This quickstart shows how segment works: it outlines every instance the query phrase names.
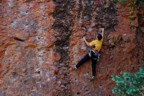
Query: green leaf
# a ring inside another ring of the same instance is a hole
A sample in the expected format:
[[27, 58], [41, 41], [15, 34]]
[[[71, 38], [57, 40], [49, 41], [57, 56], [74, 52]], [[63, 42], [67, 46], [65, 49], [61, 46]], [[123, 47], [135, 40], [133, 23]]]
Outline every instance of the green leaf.
[[121, 76], [113, 75], [112, 78], [113, 81], [115, 81], [116, 85], [112, 90], [112, 93], [115, 94], [123, 96], [129, 96], [127, 95], [134, 96], [140, 96], [138, 95], [142, 94], [141, 89], [144, 85], [144, 68], [140, 68], [138, 72], [134, 74], [128, 73], [130, 72], [126, 72]]
[[[140, 73], [144, 73], [144, 68], [140, 67], [139, 71]], [[143, 3], [144, 3], [144, 2], [143, 1]]]
[[133, 77], [132, 76], [130, 73], [126, 72], [125, 72], [122, 77], [123, 77], [126, 82], [131, 82]]

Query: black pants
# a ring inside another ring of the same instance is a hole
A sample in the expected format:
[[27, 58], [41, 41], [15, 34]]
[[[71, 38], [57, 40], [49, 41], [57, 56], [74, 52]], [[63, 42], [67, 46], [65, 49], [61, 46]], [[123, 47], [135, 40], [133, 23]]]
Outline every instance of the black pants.
[[78, 68], [82, 65], [88, 60], [91, 59], [92, 72], [92, 76], [95, 76], [96, 72], [96, 66], [97, 58], [99, 57], [95, 56], [94, 57], [94, 52], [91, 51], [91, 57], [88, 52], [79, 62], [76, 66]]

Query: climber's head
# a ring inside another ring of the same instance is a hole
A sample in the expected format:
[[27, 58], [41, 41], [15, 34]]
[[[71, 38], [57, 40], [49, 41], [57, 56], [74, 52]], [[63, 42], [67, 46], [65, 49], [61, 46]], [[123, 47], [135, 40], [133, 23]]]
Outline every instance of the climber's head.
[[100, 34], [98, 34], [97, 37], [98, 40], [101, 40], [102, 39], [102, 35]]

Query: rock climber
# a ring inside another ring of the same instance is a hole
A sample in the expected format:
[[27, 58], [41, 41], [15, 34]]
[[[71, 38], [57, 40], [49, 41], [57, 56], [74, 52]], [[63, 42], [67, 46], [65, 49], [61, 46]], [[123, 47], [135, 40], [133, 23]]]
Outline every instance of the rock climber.
[[93, 80], [95, 79], [96, 71], [96, 65], [99, 55], [100, 50], [101, 50], [103, 39], [104, 32], [104, 28], [100, 28], [101, 32], [101, 35], [99, 32], [96, 39], [90, 42], [87, 41], [85, 37], [83, 37], [83, 39], [87, 46], [90, 46], [92, 49], [82, 58], [74, 68], [76, 70], [78, 68], [88, 60], [91, 59], [92, 73], [92, 75], [90, 79]]

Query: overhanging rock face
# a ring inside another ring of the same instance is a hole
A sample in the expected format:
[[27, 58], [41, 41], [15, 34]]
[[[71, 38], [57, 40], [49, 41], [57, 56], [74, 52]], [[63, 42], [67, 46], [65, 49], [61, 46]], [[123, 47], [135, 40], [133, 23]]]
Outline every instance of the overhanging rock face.
[[[144, 66], [144, 37], [143, 39], [144, 34], [137, 28], [139, 25], [138, 17], [136, 18], [135, 27], [131, 28], [129, 25], [129, 21], [128, 16], [130, 15], [126, 8], [121, 6], [116, 6], [107, 0], [39, 0], [17, 0], [19, 1], [11, 0], [2, 0], [0, 3], [0, 69], [0, 95], [9, 96], [113, 96], [111, 91], [115, 84], [111, 79], [111, 75], [114, 74], [120, 75], [127, 71], [132, 72], [136, 72], [138, 68]], [[86, 62], [85, 64], [75, 71], [71, 69], [78, 63], [78, 62], [89, 50], [82, 39], [84, 35], [88, 41], [95, 39], [96, 35], [101, 27], [105, 27], [105, 33], [103, 46], [101, 52], [100, 60], [97, 64], [96, 68], [97, 70], [96, 74], [96, 78], [93, 82], [88, 79], [91, 75], [91, 68], [90, 61]]]

